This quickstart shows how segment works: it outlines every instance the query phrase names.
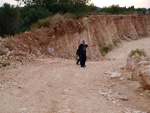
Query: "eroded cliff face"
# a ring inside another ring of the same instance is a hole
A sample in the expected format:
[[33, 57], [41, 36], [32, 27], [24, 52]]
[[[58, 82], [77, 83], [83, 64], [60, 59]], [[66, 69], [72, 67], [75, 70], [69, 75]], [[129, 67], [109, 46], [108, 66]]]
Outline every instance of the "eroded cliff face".
[[[122, 40], [132, 39], [136, 39], [147, 36], [150, 36], [150, 15], [104, 15], [100, 16], [92, 16], [78, 20], [71, 20], [73, 19], [67, 20], [63, 20], [54, 24], [53, 27], [49, 28], [43, 28], [36, 30], [35, 30], [21, 34], [15, 36], [14, 42], [15, 46], [19, 51], [23, 51], [22, 48], [24, 48], [24, 52], [28, 53], [32, 53], [36, 55], [47, 54], [48, 54], [52, 55], [56, 57], [71, 58], [75, 58], [76, 52], [79, 42], [80, 41], [85, 40], [86, 42], [89, 46], [87, 50], [87, 54], [88, 58], [93, 59], [98, 59], [102, 58], [102, 56], [100, 50], [104, 47], [108, 47], [113, 48], [116, 44], [118, 42]], [[97, 45], [95, 46], [90, 46], [92, 45]]]
[[78, 44], [78, 40], [80, 40], [80, 41], [84, 39], [89, 46], [91, 45], [95, 45], [97, 46], [89, 47], [87, 51], [87, 56], [92, 59], [97, 58], [101, 58], [101, 54], [100, 50], [104, 47], [112, 47], [116, 45], [114, 44], [120, 41], [120, 40], [129, 39], [127, 38], [133, 39], [137, 39], [145, 36], [149, 36], [150, 34], [150, 16], [138, 15], [111, 15], [107, 16], [91, 16], [88, 18], [84, 18], [78, 21], [71, 20], [67, 20], [63, 22], [62, 26], [58, 29], [56, 34], [52, 36], [56, 39], [54, 40], [48, 44], [47, 48], [49, 53], [55, 55], [53, 56], [62, 57], [68, 57], [70, 58], [75, 56], [76, 51]]

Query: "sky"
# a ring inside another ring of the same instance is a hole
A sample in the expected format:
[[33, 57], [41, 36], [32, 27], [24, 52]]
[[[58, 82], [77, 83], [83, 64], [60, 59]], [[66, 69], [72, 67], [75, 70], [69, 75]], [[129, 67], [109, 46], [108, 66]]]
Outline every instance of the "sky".
[[141, 7], [139, 8], [150, 8], [150, 0], [90, 0], [97, 6], [102, 7], [106, 6], [110, 6], [114, 4], [114, 5], [118, 5], [122, 7], [127, 6], [127, 7], [132, 6], [133, 6], [134, 4], [135, 8]]
[[[122, 7], [127, 6], [127, 7], [132, 6], [133, 6], [134, 4], [135, 8], [141, 7], [139, 8], [150, 8], [150, 0], [91, 0], [91, 2], [95, 4], [95, 5], [99, 7], [110, 6], [114, 4], [114, 5], [118, 5]], [[0, 0], [0, 6], [4, 5], [2, 4], [6, 2], [13, 5], [16, 5], [18, 3], [14, 0]]]
[[0, 0], [0, 7], [1, 5], [2, 7], [3, 3], [8, 3], [14, 5], [16, 5], [18, 3], [14, 0]]

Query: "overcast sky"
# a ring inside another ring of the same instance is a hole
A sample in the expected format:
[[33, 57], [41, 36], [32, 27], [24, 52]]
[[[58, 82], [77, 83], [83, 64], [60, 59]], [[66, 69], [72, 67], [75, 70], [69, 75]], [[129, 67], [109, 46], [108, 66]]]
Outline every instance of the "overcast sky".
[[[146, 8], [150, 8], [150, 0], [91, 0], [91, 2], [92, 2], [97, 6], [102, 7], [106, 6], [110, 6], [114, 4], [116, 4], [114, 5], [118, 4], [122, 7], [127, 6], [128, 7], [134, 5], [136, 8], [141, 7], [139, 8], [145, 7]], [[0, 0], [0, 6], [2, 6], [2, 4], [6, 2], [12, 4], [12, 5], [16, 5], [18, 3], [14, 0]]]
[[113, 5], [111, 4], [116, 4], [114, 5], [118, 4], [122, 7], [127, 6], [128, 7], [134, 5], [136, 8], [141, 7], [139, 8], [145, 7], [146, 8], [150, 8], [150, 0], [91, 0], [94, 4], [100, 7], [109, 6]]
[[14, 5], [16, 5], [18, 3], [14, 0], [0, 0], [0, 7], [1, 5], [2, 7], [3, 3], [8, 3]]

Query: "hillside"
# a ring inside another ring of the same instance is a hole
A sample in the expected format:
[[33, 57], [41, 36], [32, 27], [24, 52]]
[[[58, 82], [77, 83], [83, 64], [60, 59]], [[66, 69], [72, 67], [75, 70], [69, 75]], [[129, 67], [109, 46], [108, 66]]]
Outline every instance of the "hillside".
[[42, 55], [45, 55], [57, 57], [73, 59], [75, 58], [76, 50], [80, 41], [84, 39], [89, 46], [92, 45], [97, 45], [93, 47], [89, 47], [88, 50], [87, 54], [89, 59], [100, 59], [102, 58], [102, 54], [100, 54], [104, 51], [105, 53], [105, 48], [108, 48], [110, 50], [114, 49], [116, 45], [122, 41], [122, 40], [126, 40], [128, 41], [137, 39], [148, 36], [150, 35], [150, 16], [148, 15], [101, 15], [97, 16], [92, 16], [86, 17], [82, 19], [77, 20], [69, 19], [65, 19], [57, 21], [50, 26], [52, 27], [46, 28], [41, 28], [36, 30], [28, 31], [22, 34], [15, 35], [13, 38], [9, 38], [0, 42], [1, 44], [0, 51], [5, 51], [0, 53], [2, 54], [3, 53], [7, 54], [4, 59], [9, 59], [13, 58], [9, 56], [12, 56], [17, 55], [18, 59], [22, 59], [26, 57], [32, 58], [37, 56], [38, 57]]

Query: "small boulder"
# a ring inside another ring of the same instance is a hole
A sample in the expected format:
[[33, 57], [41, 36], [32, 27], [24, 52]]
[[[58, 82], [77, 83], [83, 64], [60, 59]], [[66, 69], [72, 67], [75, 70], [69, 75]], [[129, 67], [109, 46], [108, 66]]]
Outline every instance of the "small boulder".
[[134, 56], [132, 57], [127, 59], [127, 62], [126, 69], [130, 71], [133, 71], [134, 67], [135, 69], [136, 64], [140, 62], [141, 60], [142, 62], [142, 58], [144, 61], [144, 58], [140, 56]]
[[127, 96], [117, 96], [116, 98], [123, 101], [128, 101], [129, 100]]
[[150, 61], [142, 61], [138, 63], [134, 69], [132, 75], [133, 76], [136, 78], [137, 78], [137, 79], [141, 85], [143, 89], [150, 89]]
[[117, 78], [121, 76], [121, 73], [117, 72], [113, 72], [111, 75], [112, 80], [113, 78]]
[[150, 61], [150, 59], [146, 57], [140, 56], [134, 56], [132, 57], [127, 59], [126, 71], [127, 70], [128, 70], [132, 72], [131, 75], [131, 79], [135, 79], [138, 77], [135, 76], [137, 72], [136, 71], [138, 67], [137, 66], [138, 63], [142, 61]]

